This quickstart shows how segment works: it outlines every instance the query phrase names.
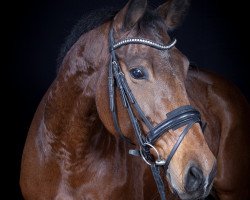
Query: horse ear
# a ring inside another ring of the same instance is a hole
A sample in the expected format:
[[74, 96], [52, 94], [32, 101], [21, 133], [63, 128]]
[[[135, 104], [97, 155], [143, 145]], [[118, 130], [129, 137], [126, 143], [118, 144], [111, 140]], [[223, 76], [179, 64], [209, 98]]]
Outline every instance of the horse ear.
[[114, 19], [114, 27], [116, 31], [127, 31], [134, 27], [137, 23], [143, 16], [146, 10], [147, 4], [147, 0], [130, 0], [123, 9], [119, 12], [117, 14]]
[[180, 25], [186, 15], [188, 9], [190, 4], [190, 0], [168, 0], [167, 2], [159, 6], [157, 9], [158, 14], [163, 17], [169, 29], [172, 30], [175, 28]]

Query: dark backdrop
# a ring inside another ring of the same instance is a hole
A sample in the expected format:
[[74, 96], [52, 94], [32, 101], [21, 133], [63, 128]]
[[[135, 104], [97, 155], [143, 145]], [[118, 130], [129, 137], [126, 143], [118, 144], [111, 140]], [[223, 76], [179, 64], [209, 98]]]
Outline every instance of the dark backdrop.
[[[21, 155], [28, 129], [39, 102], [56, 75], [56, 59], [61, 45], [75, 23], [80, 17], [85, 12], [108, 5], [121, 7], [127, 2], [124, 0], [93, 0], [89, 1], [81, 0], [56, 0], [52, 1], [46, 0], [41, 1], [35, 0], [31, 2], [27, 1], [11, 2], [7, 8], [11, 10], [7, 16], [2, 17], [2, 21], [9, 26], [3, 32], [7, 33], [7, 37], [2, 38], [3, 42], [7, 42], [8, 46], [6, 47], [8, 55], [2, 59], [7, 62], [7, 72], [2, 79], [6, 81], [3, 86], [7, 101], [4, 105], [8, 110], [5, 118], [8, 131], [5, 133], [10, 137], [8, 145], [15, 150], [13, 158], [14, 163], [11, 162], [11, 175], [14, 175], [14, 181], [10, 180], [10, 189], [14, 185], [15, 191], [9, 195], [15, 194], [14, 199], [22, 199], [20, 193], [18, 182], [19, 178]], [[178, 40], [177, 46], [191, 61], [199, 66], [210, 69], [220, 74], [235, 83], [249, 99], [249, 97], [247, 69], [249, 65], [247, 61], [248, 55], [247, 53], [248, 35], [245, 29], [249, 23], [247, 23], [247, 6], [243, 4], [232, 4], [218, 0], [193, 0], [191, 6], [190, 10], [182, 26], [173, 33]], [[163, 0], [151, 0], [151, 5], [156, 6], [163, 2]]]

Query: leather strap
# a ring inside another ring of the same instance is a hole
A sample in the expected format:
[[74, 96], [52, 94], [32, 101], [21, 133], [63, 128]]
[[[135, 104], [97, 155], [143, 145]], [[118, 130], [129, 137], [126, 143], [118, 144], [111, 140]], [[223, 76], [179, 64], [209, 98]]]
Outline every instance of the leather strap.
[[166, 162], [164, 166], [165, 171], [167, 171], [168, 168], [171, 160], [179, 146], [188, 132], [191, 127], [192, 127], [195, 122], [196, 124], [196, 121], [192, 121], [194, 122], [189, 123], [185, 128], [179, 137], [177, 141], [171, 151], [167, 158]]
[[147, 141], [150, 143], [155, 143], [155, 142], [162, 134], [171, 129], [173, 129], [174, 130], [186, 125], [194, 121], [201, 123], [200, 115], [199, 112], [190, 105], [185, 105], [187, 106], [182, 106], [167, 114], [167, 119], [166, 119], [159, 124], [157, 126], [150, 130], [149, 134], [147, 136]]
[[162, 180], [161, 176], [160, 175], [160, 169], [158, 165], [154, 164], [155, 165], [151, 165], [151, 169], [154, 179], [156, 183], [159, 194], [160, 194], [161, 200], [166, 200], [165, 188], [164, 183]]

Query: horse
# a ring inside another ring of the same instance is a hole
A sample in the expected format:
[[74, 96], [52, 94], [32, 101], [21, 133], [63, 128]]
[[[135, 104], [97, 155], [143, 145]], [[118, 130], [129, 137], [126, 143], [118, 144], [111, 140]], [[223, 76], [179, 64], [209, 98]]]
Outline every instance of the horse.
[[127, 199], [145, 200], [160, 199], [204, 199], [210, 194], [213, 198], [223, 200], [250, 199], [249, 182], [250, 155], [248, 151], [250, 144], [249, 129], [250, 109], [247, 101], [236, 86], [215, 73], [190, 65], [188, 59], [174, 46], [177, 40], [170, 38], [169, 31], [174, 30], [183, 20], [189, 4], [188, 0], [169, 0], [155, 9], [150, 9], [146, 0], [131, 0], [120, 10], [104, 10], [92, 13], [81, 21], [72, 33], [64, 47], [61, 56], [62, 60], [55, 79], [40, 102], [30, 127], [23, 152], [20, 177], [20, 186], [25, 200], [60, 199], [70, 200], [87, 199]]

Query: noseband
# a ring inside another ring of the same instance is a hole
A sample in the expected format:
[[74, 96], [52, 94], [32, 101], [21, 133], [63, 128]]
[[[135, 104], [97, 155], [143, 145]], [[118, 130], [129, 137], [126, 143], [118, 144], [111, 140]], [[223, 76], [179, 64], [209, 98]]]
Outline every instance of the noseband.
[[[159, 44], [148, 39], [136, 38], [125, 39], [116, 43], [113, 36], [113, 29], [110, 30], [109, 39], [111, 58], [109, 68], [109, 90], [110, 110], [111, 110], [115, 128], [122, 138], [131, 143], [129, 139], [124, 136], [120, 128], [118, 121], [115, 102], [115, 87], [119, 87], [119, 92], [122, 100], [123, 106], [127, 109], [135, 134], [138, 144], [140, 148], [136, 150], [131, 150], [128, 152], [132, 155], [141, 156], [144, 161], [150, 166], [162, 200], [166, 200], [164, 185], [160, 175], [160, 166], [163, 166], [166, 171], [173, 156], [190, 128], [196, 123], [198, 123], [202, 126], [200, 114], [196, 109], [189, 105], [182, 106], [166, 114], [166, 119], [154, 127], [146, 116], [137, 102], [127, 83], [118, 61], [115, 50], [125, 45], [134, 44], [145, 45], [160, 50], [168, 50], [174, 46], [176, 42], [175, 39], [167, 45]], [[174, 130], [185, 126], [185, 127], [166, 160], [161, 157], [154, 145], [158, 138], [170, 130]], [[137, 118], [133, 111], [132, 106], [139, 116], [141, 121], [146, 125], [149, 130], [147, 134], [143, 134]], [[149, 150], [153, 149], [156, 153], [158, 159], [154, 159]]]

